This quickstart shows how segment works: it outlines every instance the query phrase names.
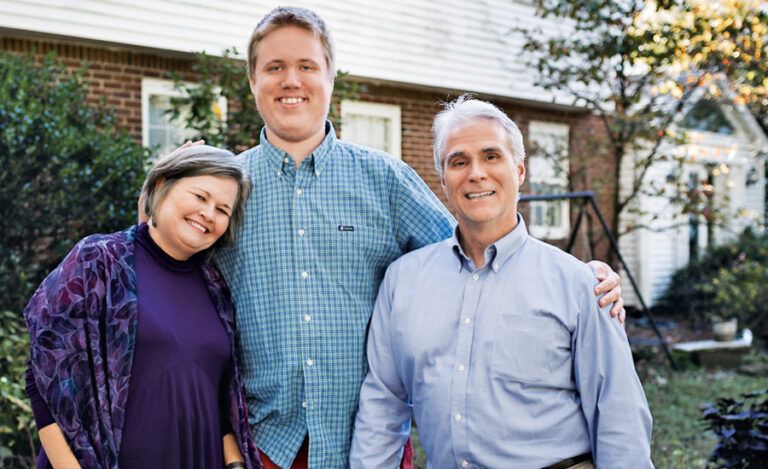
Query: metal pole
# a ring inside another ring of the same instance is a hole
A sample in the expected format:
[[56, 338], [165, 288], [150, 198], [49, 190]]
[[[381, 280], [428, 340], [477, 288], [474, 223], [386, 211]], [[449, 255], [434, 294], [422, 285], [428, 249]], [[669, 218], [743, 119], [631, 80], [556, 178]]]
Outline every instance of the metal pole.
[[[624, 269], [626, 275], [640, 303], [642, 313], [647, 316], [654, 332], [659, 339], [663, 350], [673, 369], [679, 370], [677, 365], [656, 323], [655, 319], [651, 313], [645, 302], [637, 284], [628, 266], [620, 252], [618, 244], [600, 210], [595, 200], [593, 191], [583, 191], [563, 194], [535, 195], [525, 195], [520, 197], [520, 201], [526, 202], [537, 201], [549, 201], [579, 199], [588, 201], [595, 212], [602, 226], [604, 232], [608, 238], [612, 249]], [[579, 215], [578, 223], [580, 223], [584, 210], [584, 206], [582, 206], [582, 210]], [[574, 237], [572, 233], [572, 243]]]

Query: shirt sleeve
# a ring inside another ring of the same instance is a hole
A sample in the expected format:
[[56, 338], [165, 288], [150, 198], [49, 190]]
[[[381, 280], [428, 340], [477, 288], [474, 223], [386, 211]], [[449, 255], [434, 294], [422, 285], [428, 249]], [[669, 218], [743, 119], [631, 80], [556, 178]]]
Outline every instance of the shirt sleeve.
[[444, 240], [451, 236], [455, 221], [449, 212], [426, 184], [411, 167], [403, 164], [400, 168], [396, 193], [395, 206], [395, 227], [396, 239], [403, 252], [408, 252], [433, 243]]
[[30, 364], [29, 363], [25, 373], [26, 387], [26, 392], [30, 400], [34, 417], [38, 430], [43, 428], [56, 422], [48, 407], [41, 395], [35, 381], [34, 372]]
[[392, 349], [390, 333], [391, 308], [395, 278], [390, 268], [380, 289], [371, 321], [367, 347], [369, 371], [363, 383], [360, 395], [359, 407], [354, 428], [350, 459], [351, 468], [399, 468], [403, 447], [410, 434], [412, 406], [398, 371]]
[[585, 284], [580, 297], [581, 310], [578, 317], [576, 333], [573, 337], [574, 363], [574, 375], [581, 399], [582, 409], [587, 423], [592, 450], [597, 467], [626, 468], [651, 468], [650, 447], [652, 420], [644, 392], [635, 370], [631, 352], [623, 326], [608, 314], [609, 306], [600, 308], [594, 295], [592, 281]]

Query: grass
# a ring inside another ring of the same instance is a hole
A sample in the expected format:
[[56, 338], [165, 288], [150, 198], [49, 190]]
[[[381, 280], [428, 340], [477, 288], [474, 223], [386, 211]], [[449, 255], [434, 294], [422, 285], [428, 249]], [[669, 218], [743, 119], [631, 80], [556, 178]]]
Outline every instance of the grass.
[[[701, 416], [701, 407], [706, 403], [715, 401], [718, 397], [737, 397], [741, 394], [767, 388], [766, 376], [748, 376], [732, 371], [716, 371], [697, 368], [689, 368], [684, 371], [674, 372], [663, 363], [650, 364], [644, 361], [638, 369], [654, 420], [652, 446], [652, 458], [657, 469], [686, 469], [705, 468], [710, 454], [715, 443], [714, 435], [707, 431]], [[413, 429], [415, 449], [414, 469], [426, 469], [426, 458], [418, 441], [417, 429]], [[768, 362], [768, 353], [763, 351], [754, 353], [745, 359], [749, 362]]]
[[[747, 376], [734, 371], [716, 371], [693, 368], [678, 372], [674, 372], [665, 367], [647, 368], [639, 370], [654, 421], [652, 448], [652, 457], [657, 469], [673, 468], [704, 468], [715, 443], [715, 436], [708, 431], [701, 417], [701, 407], [706, 403], [715, 401], [718, 397], [737, 397], [742, 394], [767, 388], [765, 376]], [[768, 354], [761, 352], [747, 357], [747, 361], [768, 361]]]

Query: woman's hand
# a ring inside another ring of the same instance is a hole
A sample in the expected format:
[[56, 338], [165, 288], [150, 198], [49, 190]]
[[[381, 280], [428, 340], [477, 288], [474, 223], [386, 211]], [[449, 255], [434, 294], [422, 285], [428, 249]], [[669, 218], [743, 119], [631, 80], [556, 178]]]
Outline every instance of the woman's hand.
[[39, 436], [42, 446], [51, 465], [55, 469], [80, 469], [81, 467], [67, 443], [63, 434], [58, 424], [53, 423], [39, 430]]
[[[244, 463], [245, 457], [243, 457], [236, 439], [234, 433], [229, 433], [223, 437], [223, 451], [225, 467], [231, 467], [228, 465], [233, 464], [232, 468], [237, 467], [246, 467]], [[243, 466], [239, 466], [232, 463], [243, 463]]]

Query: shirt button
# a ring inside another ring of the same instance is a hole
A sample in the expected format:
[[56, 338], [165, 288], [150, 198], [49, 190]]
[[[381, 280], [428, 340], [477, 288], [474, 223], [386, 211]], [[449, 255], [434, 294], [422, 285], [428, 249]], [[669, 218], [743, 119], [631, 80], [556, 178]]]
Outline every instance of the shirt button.
[[461, 372], [465, 371], [465, 366], [463, 364], [459, 364], [457, 368], [459, 372]]
[[301, 190], [303, 189], [296, 189], [296, 195], [299, 196], [301, 195], [303, 191]]
[[320, 175], [320, 171], [318, 170], [315, 171], [315, 176], [319, 176]]
[[301, 277], [305, 279], [308, 278], [309, 275], [308, 272], [304, 271], [301, 272]]
[[305, 234], [305, 230], [303, 229], [299, 229], [298, 231], [298, 235], [300, 236], [304, 236]]
[[492, 268], [493, 266], [494, 271], [497, 271], [499, 269], [499, 265], [498, 262], [494, 262]]
[[312, 366], [314, 365], [314, 361], [310, 358], [306, 360], [306, 365], [308, 366]]
[[467, 316], [464, 320], [464, 324], [467, 325], [471, 324], [471, 319], [468, 317]]
[[305, 314], [303, 317], [304, 321], [306, 322], [310, 322], [311, 318], [310, 314]]
[[477, 280], [479, 279], [479, 275], [477, 274], [473, 274], [472, 276], [473, 280]]
[[303, 408], [307, 408], [308, 407], [308, 403], [305, 399], [301, 404]]
[[462, 460], [461, 465], [461, 467], [469, 467], [469, 463], [470, 464], [467, 460]]
[[456, 413], [454, 417], [454, 418], [457, 422], [462, 420], [463, 417], [462, 416], [460, 413]]
[[283, 162], [287, 164], [288, 164], [290, 160], [289, 161], [289, 157], [288, 159], [287, 157], [283, 159]]

